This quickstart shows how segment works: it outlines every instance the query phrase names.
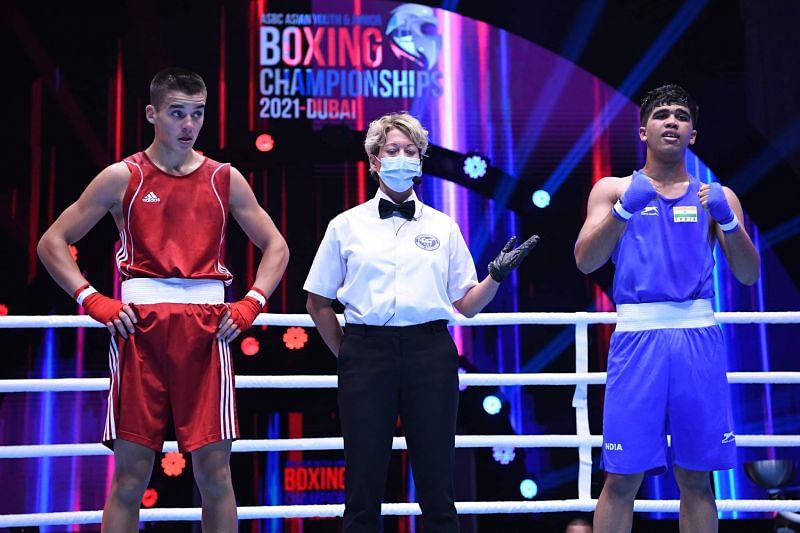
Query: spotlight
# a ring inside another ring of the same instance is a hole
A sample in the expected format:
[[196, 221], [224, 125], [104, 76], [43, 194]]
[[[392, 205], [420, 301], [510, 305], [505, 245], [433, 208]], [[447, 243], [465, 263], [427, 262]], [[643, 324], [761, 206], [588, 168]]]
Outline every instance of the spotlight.
[[258, 340], [251, 336], [249, 336], [244, 338], [241, 342], [240, 347], [243, 354], [247, 356], [253, 356], [258, 353], [260, 348], [260, 344]]
[[546, 191], [541, 189], [534, 192], [532, 196], [532, 201], [535, 206], [541, 208], [547, 207], [550, 203], [550, 194]]
[[484, 398], [482, 406], [483, 405], [484, 410], [489, 414], [494, 415], [498, 414], [501, 410], [502, 406], [502, 402], [497, 396], [493, 395], [489, 395]]
[[298, 350], [304, 347], [308, 340], [308, 336], [304, 328], [300, 327], [289, 327], [282, 337], [284, 343], [287, 348], [291, 350]]
[[512, 447], [492, 447], [492, 455], [495, 461], [503, 465], [507, 465], [513, 461], [515, 457], [515, 449]]
[[178, 476], [183, 472], [186, 465], [186, 461], [182, 453], [178, 452], [166, 452], [161, 461], [161, 467], [166, 475], [174, 477]]
[[142, 500], [142, 506], [146, 508], [152, 507], [156, 504], [159, 495], [157, 490], [149, 486], [145, 491]]
[[463, 170], [466, 175], [467, 176], [472, 179], [479, 179], [486, 175], [486, 173], [488, 166], [487, 161], [479, 155], [469, 155], [464, 161], [463, 166]]
[[256, 137], [255, 145], [258, 150], [262, 152], [267, 152], [271, 151], [274, 147], [275, 143], [274, 139], [271, 135], [266, 133], [262, 133]]
[[520, 484], [520, 492], [523, 497], [527, 499], [531, 499], [535, 498], [538, 493], [538, 487], [536, 483], [531, 479], [525, 478]]

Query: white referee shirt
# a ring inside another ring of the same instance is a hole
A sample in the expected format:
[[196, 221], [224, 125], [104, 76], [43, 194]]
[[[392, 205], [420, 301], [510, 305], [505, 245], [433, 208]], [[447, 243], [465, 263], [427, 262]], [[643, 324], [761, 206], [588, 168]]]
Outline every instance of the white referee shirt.
[[374, 198], [335, 217], [329, 224], [304, 285], [304, 290], [331, 299], [338, 299], [344, 306], [345, 319], [348, 323], [374, 325], [407, 326], [443, 319], [450, 320], [456, 314], [451, 303], [462, 298], [470, 288], [478, 283], [474, 262], [458, 226], [449, 216], [420, 202], [413, 192], [409, 199], [415, 201], [415, 216], [411, 221], [397, 216], [380, 219], [378, 205], [381, 198], [391, 201], [388, 195], [379, 190]]

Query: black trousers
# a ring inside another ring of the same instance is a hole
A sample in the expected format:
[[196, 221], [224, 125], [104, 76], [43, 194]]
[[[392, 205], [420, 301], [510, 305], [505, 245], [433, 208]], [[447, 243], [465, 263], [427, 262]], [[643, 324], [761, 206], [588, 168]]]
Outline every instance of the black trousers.
[[348, 533], [381, 531], [380, 506], [384, 493], [396, 418], [400, 415], [407, 442], [425, 533], [459, 531], [453, 493], [454, 442], [458, 402], [458, 354], [444, 320], [406, 327], [347, 325], [338, 358], [338, 403], [344, 441], [345, 465], [345, 496], [344, 531]]

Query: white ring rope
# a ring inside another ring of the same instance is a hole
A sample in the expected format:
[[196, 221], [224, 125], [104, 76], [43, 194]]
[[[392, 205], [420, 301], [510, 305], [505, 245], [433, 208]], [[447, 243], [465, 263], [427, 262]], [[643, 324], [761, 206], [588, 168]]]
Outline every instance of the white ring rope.
[[[616, 324], [616, 313], [610, 312], [550, 312], [524, 313], [481, 313], [472, 318], [457, 316], [450, 325], [473, 326], [536, 325]], [[10, 316], [0, 316], [0, 328], [19, 328], [106, 327], [88, 316], [47, 315], [43, 316]], [[742, 324], [758, 323], [781, 324], [800, 323], [800, 311], [784, 311], [782, 312], [718, 312], [714, 314], [719, 323]], [[292, 326], [315, 327], [309, 315], [299, 314], [262, 313], [256, 319], [253, 325]], [[345, 324], [343, 315], [337, 315], [341, 325]]]
[[[484, 374], [463, 374], [459, 376], [461, 385], [476, 386], [548, 385], [576, 385], [575, 403], [577, 422], [584, 429], [575, 435], [457, 435], [455, 444], [457, 448], [504, 447], [534, 448], [541, 447], [570, 447], [580, 449], [582, 458], [588, 449], [602, 446], [602, 436], [590, 435], [582, 424], [588, 416], [582, 406], [586, 385], [605, 384], [606, 373], [588, 373], [584, 361], [587, 350], [585, 338], [586, 325], [616, 323], [616, 313], [494, 313], [480, 314], [471, 319], [458, 317], [451, 324], [465, 326], [536, 325], [576, 325], [576, 373], [551, 373], [506, 375]], [[459, 514], [534, 513], [574, 511], [593, 512], [598, 500], [588, 499], [588, 478], [579, 481], [579, 499], [547, 501], [490, 502], [456, 502]], [[316, 438], [240, 440], [233, 443], [233, 452], [342, 450], [344, 441], [339, 437]], [[74, 379], [0, 380], [0, 392], [42, 392], [108, 390], [108, 378]], [[16, 445], [0, 447], [0, 458], [18, 458], [107, 455], [112, 452], [100, 444], [80, 444]], [[11, 527], [101, 523], [102, 510], [28, 514], [0, 515], [0, 527]], [[238, 509], [239, 519], [343, 516], [344, 505], [243, 506]], [[236, 388], [332, 388], [337, 386], [337, 376], [236, 376]], [[105, 327], [87, 316], [0, 316], [0, 328]], [[718, 512], [777, 512], [788, 513], [800, 511], [800, 500], [717, 500]], [[779, 324], [800, 323], [800, 312], [715, 312], [718, 322], [736, 324], [762, 323]], [[800, 384], [800, 372], [729, 372], [728, 383]], [[735, 438], [739, 447], [800, 447], [800, 435], [740, 435]], [[141, 509], [141, 521], [199, 521], [201, 509], [197, 508]], [[253, 325], [294, 326], [314, 327], [309, 315], [260, 314]], [[637, 500], [634, 505], [635, 512], [678, 512], [678, 500]], [[419, 515], [420, 507], [414, 503], [382, 504], [383, 515]], [[395, 436], [392, 449], [406, 449], [405, 438]], [[177, 442], [167, 441], [162, 451], [177, 451]], [[343, 315], [338, 315], [340, 324], [344, 325]]]
[[[606, 384], [606, 372], [585, 372], [583, 373], [547, 373], [501, 374], [476, 373], [459, 375], [459, 384], [466, 386], [505, 386], [524, 385], [557, 386], [582, 384], [595, 385]], [[60, 379], [34, 379], [0, 380], [0, 393], [27, 392], [57, 392], [108, 391], [109, 378], [62, 378]], [[336, 388], [338, 376], [332, 375], [255, 376], [237, 375], [235, 379], [236, 389], [269, 388], [292, 389], [305, 388]], [[727, 375], [729, 384], [800, 384], [800, 372], [729, 372]]]
[[[455, 435], [455, 448], [478, 448], [501, 447], [524, 448], [575, 448], [590, 447], [599, 448], [602, 444], [602, 435], [587, 435], [583, 437], [576, 435], [554, 435]], [[342, 437], [318, 437], [314, 438], [270, 439], [243, 439], [235, 441], [232, 446], [232, 452], [237, 453], [253, 452], [316, 451], [343, 450], [343, 441]], [[50, 457], [112, 455], [111, 450], [99, 443], [8, 445], [0, 446], [0, 459]], [[738, 447], [800, 447], [800, 435], [736, 435], [736, 442]], [[404, 437], [393, 437], [392, 449], [397, 450], [407, 449]], [[177, 441], [166, 441], [162, 449], [163, 453], [178, 451]]]
[[[533, 501], [455, 502], [458, 514], [502, 514], [574, 512], [593, 512], [597, 503], [596, 499], [573, 499], [569, 500]], [[318, 517], [322, 518], [341, 517], [345, 508], [342, 504], [321, 505], [261, 506], [237, 507], [239, 520], [275, 518], [305, 518]], [[79, 511], [74, 512], [39, 513], [33, 514], [0, 515], [0, 527], [12, 527], [101, 523], [102, 511]], [[800, 500], [716, 500], [718, 512], [800, 512]], [[166, 521], [200, 521], [201, 512], [200, 508], [163, 508], [159, 509], [141, 509], [140, 520], [145, 522]], [[679, 512], [679, 500], [635, 500], [634, 512]], [[382, 515], [401, 516], [422, 514], [417, 503], [386, 503], [381, 506]]]

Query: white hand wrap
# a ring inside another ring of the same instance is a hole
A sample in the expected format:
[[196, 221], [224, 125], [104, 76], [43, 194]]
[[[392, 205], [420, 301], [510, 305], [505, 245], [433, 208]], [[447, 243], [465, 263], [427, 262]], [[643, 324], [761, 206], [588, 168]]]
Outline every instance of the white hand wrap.
[[90, 285], [86, 287], [86, 288], [79, 292], [75, 298], [79, 305], [83, 305], [84, 300], [90, 295], [99, 292], [95, 288]]
[[624, 209], [622, 205], [621, 200], [618, 200], [614, 205], [612, 209], [615, 214], [621, 219], [626, 221], [630, 219], [633, 215], [633, 214]]
[[720, 228], [725, 232], [730, 232], [734, 230], [739, 226], [739, 222], [738, 218], [734, 212], [733, 218], [731, 221], [725, 224], [719, 224]]
[[251, 290], [245, 295], [254, 299], [259, 302], [262, 309], [263, 309], [267, 302], [265, 297], [259, 292], [255, 290]]

